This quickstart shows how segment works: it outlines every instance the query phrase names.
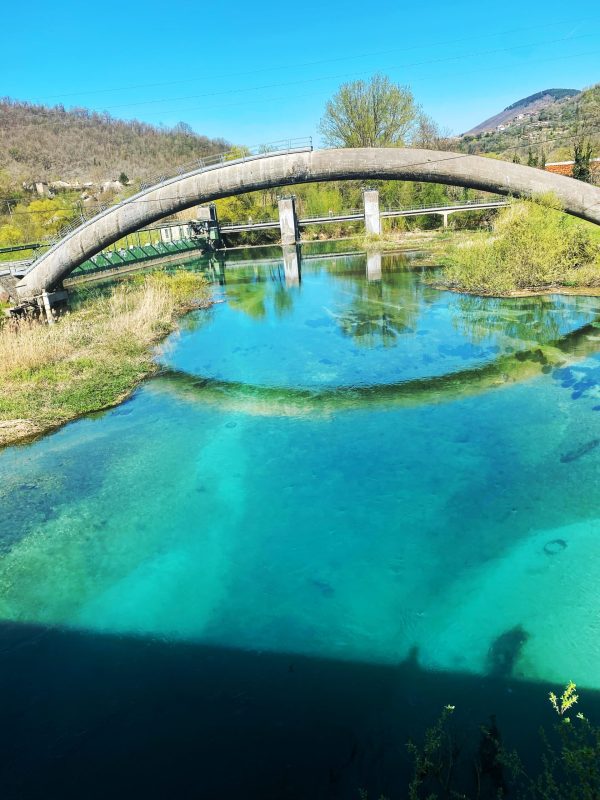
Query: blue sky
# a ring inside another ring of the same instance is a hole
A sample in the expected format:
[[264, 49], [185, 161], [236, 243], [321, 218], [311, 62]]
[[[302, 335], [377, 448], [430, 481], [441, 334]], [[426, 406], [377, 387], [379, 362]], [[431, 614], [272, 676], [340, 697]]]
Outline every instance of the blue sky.
[[368, 77], [378, 71], [411, 88], [417, 101], [442, 126], [458, 134], [524, 96], [548, 87], [582, 88], [600, 81], [600, 30], [597, 1], [563, 2], [445, 2], [377, 3], [357, 2], [237, 2], [164, 2], [129, 0], [94, 3], [35, 2], [3, 8], [3, 39], [0, 51], [0, 94], [43, 103], [86, 106], [119, 117], [171, 125], [184, 120], [200, 133], [250, 145], [292, 136], [315, 135], [326, 101], [344, 81]]

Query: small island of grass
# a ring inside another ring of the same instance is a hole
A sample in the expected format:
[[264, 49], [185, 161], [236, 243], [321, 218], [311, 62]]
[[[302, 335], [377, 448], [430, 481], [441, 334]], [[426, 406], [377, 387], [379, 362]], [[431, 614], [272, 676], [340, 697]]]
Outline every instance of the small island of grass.
[[177, 318], [193, 308], [205, 307], [210, 304], [208, 284], [203, 276], [180, 270], [174, 273], [157, 272], [129, 279], [109, 288], [89, 290], [74, 297], [73, 310], [51, 326], [32, 321], [6, 321], [0, 324], [0, 446], [33, 437], [89, 412], [108, 408], [124, 400], [140, 382], [158, 369], [153, 350], [157, 343], [175, 329]]
[[498, 215], [491, 232], [473, 235], [448, 248], [442, 259], [443, 273], [441, 281], [436, 282], [442, 287], [480, 295], [512, 295], [555, 291], [600, 293], [600, 231], [591, 224], [574, 219], [561, 212], [558, 202], [551, 196], [544, 196], [532, 201], [515, 201]]

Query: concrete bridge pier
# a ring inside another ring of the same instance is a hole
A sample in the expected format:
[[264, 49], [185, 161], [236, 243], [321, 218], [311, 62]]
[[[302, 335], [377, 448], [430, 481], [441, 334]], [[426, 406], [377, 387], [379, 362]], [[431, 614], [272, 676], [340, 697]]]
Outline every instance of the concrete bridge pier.
[[301, 278], [301, 257], [299, 247], [295, 245], [286, 245], [282, 246], [285, 281], [286, 286], [299, 286]]
[[441, 215], [443, 219], [443, 226], [444, 228], [448, 228], [448, 218], [451, 214], [455, 212], [451, 211], [445, 211], [440, 213], [440, 217]]
[[281, 236], [281, 244], [284, 248], [291, 245], [294, 245], [299, 242], [299, 234], [298, 219], [296, 209], [295, 196], [281, 197], [278, 201], [279, 220]]
[[380, 281], [382, 276], [382, 256], [381, 252], [367, 252], [367, 279], [369, 282], [376, 281]]
[[223, 244], [221, 236], [220, 226], [218, 218], [216, 205], [212, 202], [209, 207], [208, 234], [209, 242], [216, 248], [221, 248]]
[[367, 235], [381, 235], [381, 225], [379, 207], [379, 194], [378, 190], [364, 190], [363, 194], [365, 229]]

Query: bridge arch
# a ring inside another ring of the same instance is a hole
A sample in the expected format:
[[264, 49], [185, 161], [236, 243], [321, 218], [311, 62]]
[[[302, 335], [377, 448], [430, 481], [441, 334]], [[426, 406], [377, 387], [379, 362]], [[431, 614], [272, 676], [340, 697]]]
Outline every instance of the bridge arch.
[[561, 202], [565, 212], [600, 225], [600, 188], [567, 177], [504, 161], [450, 152], [402, 148], [356, 148], [351, 149], [313, 150], [276, 154], [224, 163], [215, 167], [203, 168], [177, 176], [145, 190], [83, 223], [36, 260], [16, 287], [20, 299], [27, 300], [58, 287], [63, 279], [80, 264], [126, 235], [167, 216], [198, 204], [252, 191], [290, 186], [306, 183], [345, 180], [406, 180], [447, 184], [519, 197], [530, 197], [552, 191]]

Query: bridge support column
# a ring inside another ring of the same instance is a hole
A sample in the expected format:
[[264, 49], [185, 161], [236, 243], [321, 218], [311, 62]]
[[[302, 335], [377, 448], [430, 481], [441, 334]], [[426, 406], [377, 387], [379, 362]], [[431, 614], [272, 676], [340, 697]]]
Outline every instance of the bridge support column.
[[379, 209], [379, 194], [378, 190], [364, 190], [363, 194], [364, 210], [366, 235], [381, 235], [381, 225]]
[[55, 320], [53, 315], [49, 295], [47, 291], [44, 291], [41, 296], [46, 317], [47, 323], [50, 324], [54, 324]]
[[281, 245], [284, 247], [291, 245], [295, 245], [299, 240], [299, 236], [298, 219], [296, 211], [295, 196], [281, 198], [278, 200], [279, 220], [281, 236]]
[[382, 274], [382, 268], [381, 263], [382, 257], [381, 252], [367, 252], [367, 278], [368, 282], [381, 280]]
[[208, 234], [209, 241], [215, 248], [219, 248], [223, 247], [223, 243], [221, 237], [220, 225], [218, 219], [216, 206], [213, 202], [209, 207]]
[[298, 245], [284, 245], [282, 248], [283, 252], [284, 272], [286, 286], [300, 285], [301, 273], [301, 258]]
[[451, 212], [442, 212], [441, 215], [443, 219], [443, 227], [446, 228], [448, 227], [448, 221], [449, 213]]

